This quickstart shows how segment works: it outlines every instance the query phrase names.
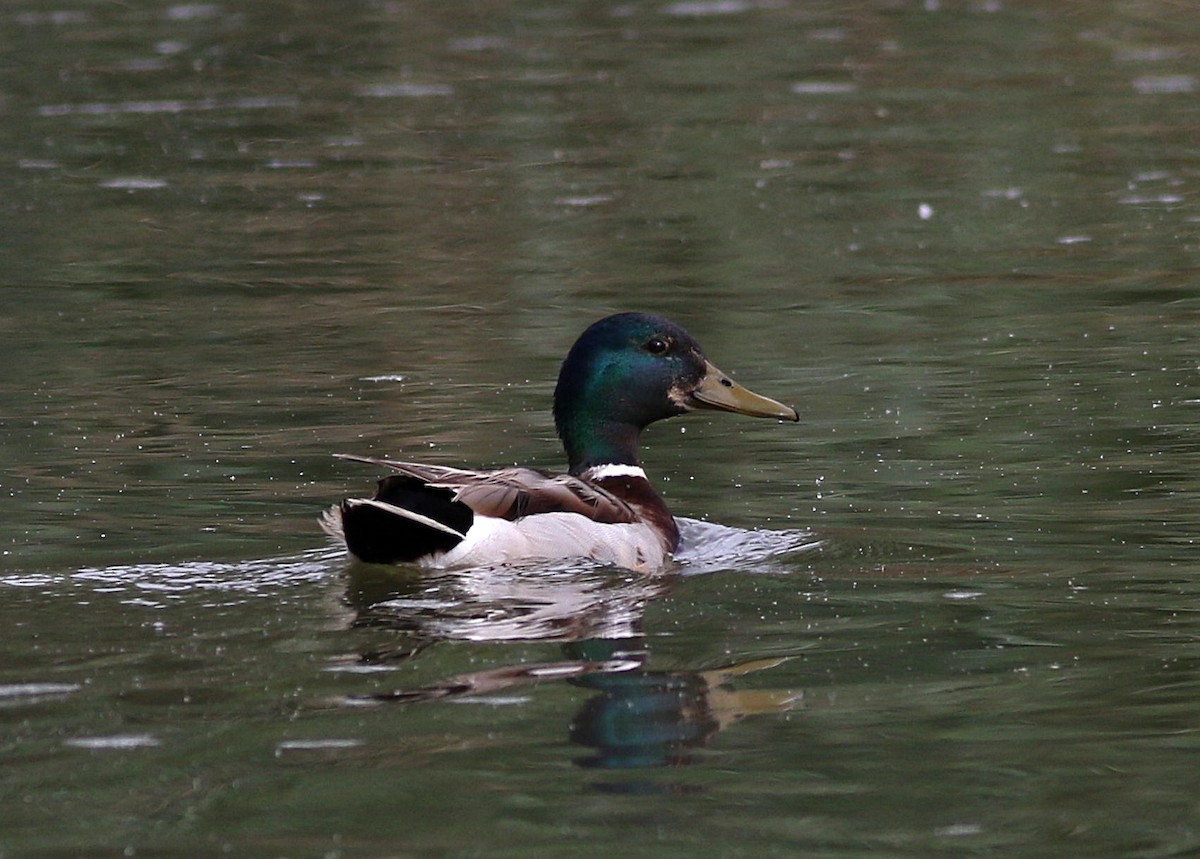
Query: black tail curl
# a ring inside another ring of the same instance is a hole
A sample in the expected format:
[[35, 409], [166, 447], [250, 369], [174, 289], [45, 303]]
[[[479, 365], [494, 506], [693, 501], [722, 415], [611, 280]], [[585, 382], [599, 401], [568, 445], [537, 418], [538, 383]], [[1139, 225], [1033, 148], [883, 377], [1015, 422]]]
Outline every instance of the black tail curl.
[[[429, 555], [447, 552], [459, 544], [462, 538], [369, 503], [351, 499], [340, 504], [342, 530], [348, 550], [358, 559], [368, 563], [391, 564], [412, 562]], [[435, 521], [463, 535], [473, 524], [474, 514], [466, 505], [454, 500], [452, 490], [431, 487], [420, 479], [405, 475], [391, 475], [379, 481], [378, 489], [373, 499]]]

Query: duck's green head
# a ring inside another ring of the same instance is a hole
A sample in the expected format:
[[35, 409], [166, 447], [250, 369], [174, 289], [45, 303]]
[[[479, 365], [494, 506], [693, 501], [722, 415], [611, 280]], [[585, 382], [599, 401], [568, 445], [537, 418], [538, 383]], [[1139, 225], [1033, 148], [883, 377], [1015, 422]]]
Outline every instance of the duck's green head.
[[742, 388], [707, 361], [696, 341], [683, 328], [665, 318], [641, 313], [621, 313], [597, 321], [579, 337], [562, 365], [555, 392], [554, 412], [557, 431], [566, 449], [573, 475], [602, 464], [637, 464], [637, 443], [640, 431], [653, 422], [699, 408], [725, 410], [752, 416], [798, 421], [796, 410]]

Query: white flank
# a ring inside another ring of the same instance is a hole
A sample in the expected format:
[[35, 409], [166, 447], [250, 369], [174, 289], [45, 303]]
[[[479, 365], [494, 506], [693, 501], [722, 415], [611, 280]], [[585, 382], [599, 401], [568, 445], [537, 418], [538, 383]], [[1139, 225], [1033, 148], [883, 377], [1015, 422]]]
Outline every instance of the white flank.
[[424, 566], [440, 569], [460, 567], [476, 567], [584, 558], [633, 570], [649, 572], [657, 570], [665, 564], [668, 557], [658, 534], [648, 524], [602, 524], [575, 513], [553, 511], [512, 521], [477, 515], [463, 542], [448, 552], [420, 561]]
[[646, 480], [646, 472], [639, 466], [616, 464], [606, 464], [591, 468], [584, 472], [584, 477], [593, 481], [615, 477], [637, 477]]

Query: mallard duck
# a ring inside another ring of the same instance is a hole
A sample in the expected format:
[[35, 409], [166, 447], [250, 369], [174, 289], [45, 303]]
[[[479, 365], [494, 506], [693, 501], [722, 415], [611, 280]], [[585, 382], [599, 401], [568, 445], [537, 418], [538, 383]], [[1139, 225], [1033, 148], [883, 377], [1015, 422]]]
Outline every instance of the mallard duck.
[[640, 433], [651, 423], [700, 408], [798, 422], [796, 410], [738, 385], [706, 359], [698, 344], [679, 324], [645, 313], [619, 313], [592, 323], [574, 344], [561, 367], [554, 395], [554, 421], [570, 465], [565, 475], [520, 466], [487, 472], [350, 455], [338, 456], [390, 470], [372, 498], [350, 498], [331, 508], [320, 518], [324, 531], [345, 543], [349, 553], [362, 562], [388, 564], [414, 563], [435, 568], [476, 567], [579, 558], [639, 571], [653, 571], [663, 567], [679, 546], [679, 529], [669, 509], [649, 483], [637, 456]]

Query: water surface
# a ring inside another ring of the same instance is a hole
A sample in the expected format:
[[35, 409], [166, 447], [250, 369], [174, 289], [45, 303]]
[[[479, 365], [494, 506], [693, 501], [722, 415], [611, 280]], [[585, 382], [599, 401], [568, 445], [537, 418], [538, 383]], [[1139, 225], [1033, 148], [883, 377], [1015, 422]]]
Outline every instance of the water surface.
[[[1180, 855], [1197, 850], [1197, 406], [1197, 44], [1200, 17], [1174, 3], [721, 2], [281, 4], [26, 5], [0, 12], [0, 296], [0, 577], [3, 855], [697, 856]], [[644, 464], [687, 527], [679, 567], [656, 579], [579, 565], [432, 575], [352, 570], [315, 528], [320, 509], [378, 476], [332, 452], [426, 459], [448, 465], [562, 467], [548, 406], [558, 365], [579, 330], [606, 312], [646, 308], [678, 319], [739, 382], [799, 407], [799, 427], [701, 414], [650, 429]]]

